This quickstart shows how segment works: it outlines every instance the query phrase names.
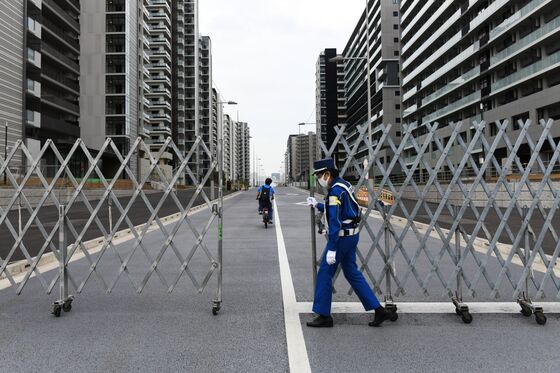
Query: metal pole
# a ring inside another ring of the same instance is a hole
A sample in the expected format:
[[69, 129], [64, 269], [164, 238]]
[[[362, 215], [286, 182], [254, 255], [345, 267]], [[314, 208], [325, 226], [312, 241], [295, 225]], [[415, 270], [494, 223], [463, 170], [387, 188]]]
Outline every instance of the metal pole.
[[[312, 256], [313, 282], [313, 292], [315, 291], [317, 280], [317, 256], [315, 222], [315, 209], [312, 205], [310, 208], [311, 228], [311, 234]], [[311, 175], [311, 170], [313, 166], [313, 160], [311, 142], [312, 135], [309, 133], [309, 148], [308, 146], [309, 154], [309, 193], [310, 197], [314, 197], [314, 186], [313, 179]]]
[[390, 263], [389, 265], [388, 259], [390, 256], [390, 252], [391, 248], [390, 247], [391, 243], [390, 238], [389, 219], [388, 214], [389, 210], [389, 206], [385, 205], [384, 208], [384, 228], [385, 248], [386, 282], [386, 293], [385, 297], [386, 301], [392, 301], [391, 280], [392, 269]]
[[109, 221], [110, 233], [112, 233], [113, 229], [112, 209], [112, 203], [113, 205], [112, 199], [110, 199], [109, 198], [108, 203]]
[[[524, 231], [524, 255], [525, 257], [523, 263], [524, 266], [527, 266], [528, 260], [530, 253], [529, 249], [530, 247], [529, 226], [528, 223]], [[529, 281], [531, 274], [531, 270], [528, 270], [525, 280], [525, 299], [529, 299]], [[522, 223], [527, 219], [528, 213], [528, 207], [525, 205], [522, 210], [523, 214], [522, 219]]]
[[[455, 232], [455, 239], [456, 261], [457, 266], [461, 261], [461, 245], [460, 230], [460, 226], [458, 223]], [[456, 283], [456, 295], [458, 302], [463, 302], [462, 293], [462, 274], [463, 270], [462, 267], [459, 267], [457, 272]], [[459, 213], [459, 207], [454, 205], [454, 219], [457, 220]]]
[[[223, 153], [223, 124], [220, 119], [218, 130], [218, 147], [217, 152], [218, 164], [217, 168], [218, 174], [218, 244], [218, 287], [215, 302], [214, 300], [213, 313], [215, 314], [220, 310], [222, 301], [223, 264], [223, 164], [224, 160]], [[223, 108], [223, 102], [220, 105], [220, 115]]]
[[65, 217], [66, 211], [64, 205], [59, 205], [59, 240], [60, 260], [59, 264], [61, 277], [60, 280], [60, 299], [63, 301], [68, 298], [68, 281], [66, 264], [67, 258], [67, 249], [66, 236]]
[[[7, 142], [8, 126], [8, 122], [6, 122], [5, 125], [5, 129], [4, 154], [4, 162], [8, 163], [7, 162]], [[6, 169], [4, 172], [4, 177], [3, 175], [4, 181], [4, 185], [7, 185], [7, 166]]]

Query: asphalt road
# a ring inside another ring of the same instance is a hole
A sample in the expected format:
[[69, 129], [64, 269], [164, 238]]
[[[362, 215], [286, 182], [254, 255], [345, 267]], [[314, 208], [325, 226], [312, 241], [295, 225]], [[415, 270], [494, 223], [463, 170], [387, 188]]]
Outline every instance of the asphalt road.
[[[25, 235], [23, 242], [31, 257], [35, 257], [46, 240], [37, 226], [36, 220], [34, 220]], [[68, 216], [78, 234], [82, 232], [91, 214], [84, 203], [77, 200], [68, 211]], [[145, 223], [149, 218], [151, 214], [146, 204], [139, 195], [132, 204], [127, 215], [133, 226]], [[58, 220], [58, 210], [56, 206], [46, 206], [41, 208], [38, 214], [38, 218], [48, 234], [52, 232]], [[0, 227], [0, 258], [6, 259], [15, 241], [5, 222]], [[163, 203], [157, 215], [161, 218], [180, 212], [170, 194]], [[106, 200], [102, 205], [97, 215], [106, 232], [109, 232], [109, 207]], [[85, 233], [82, 241], [87, 241], [104, 235], [94, 220]], [[178, 189], [175, 193], [184, 208], [189, 203], [195, 191], [194, 189], [182, 191]], [[163, 192], [151, 192], [146, 194], [148, 200], [154, 209], [162, 198]], [[7, 217], [16, 231], [18, 228], [18, 210], [11, 210]], [[17, 247], [11, 258], [10, 262], [25, 259], [24, 253]], [[117, 223], [121, 216], [121, 214], [113, 202], [112, 213], [113, 224]], [[22, 209], [22, 226], [25, 227], [31, 215], [27, 210]], [[132, 197], [120, 197], [119, 201], [124, 211]], [[205, 202], [200, 194], [193, 205], [197, 206]], [[130, 228], [124, 220], [117, 229], [120, 230]], [[54, 246], [58, 248], [58, 236], [55, 232], [54, 240]], [[94, 210], [100, 201], [89, 201]], [[210, 198], [210, 188], [205, 188], [208, 198]], [[72, 242], [75, 237], [69, 236], [68, 242]], [[49, 246], [45, 252], [51, 251]]]
[[[557, 242], [548, 228], [544, 223], [547, 217], [542, 215], [540, 211], [536, 209], [533, 213], [530, 220], [530, 226], [538, 238], [542, 230], [545, 230], [545, 235], [542, 246], [546, 254], [552, 255], [557, 245]], [[476, 236], [486, 239], [491, 240], [495, 235], [502, 220], [498, 215], [494, 208], [490, 208], [484, 220], [486, 228], [489, 234], [488, 236], [481, 227]], [[475, 213], [471, 208], [467, 208], [461, 220], [461, 224], [470, 235], [474, 231], [477, 221]], [[510, 214], [506, 222], [514, 236], [518, 233], [522, 223], [521, 217], [516, 209], [513, 209]], [[454, 219], [445, 206], [438, 220], [439, 227], [449, 229]], [[425, 207], [421, 206], [414, 220], [422, 223], [429, 224], [431, 220]], [[555, 230], [557, 235], [560, 236], [560, 211], [558, 208], [553, 214], [551, 223]], [[499, 236], [498, 242], [509, 244], [513, 243], [504, 227]], [[402, 199], [408, 214], [412, 212], [418, 201]], [[402, 209], [402, 206], [398, 205], [393, 215], [401, 217], [405, 216]], [[432, 203], [427, 203], [430, 213], [434, 214], [438, 207], [438, 204]], [[474, 207], [479, 216], [482, 214], [483, 207]], [[503, 217], [507, 209], [497, 207]], [[550, 214], [550, 209], [545, 209], [545, 215]]]
[[[218, 316], [213, 316], [210, 311], [216, 288], [216, 272], [203, 293], [198, 294], [189, 277], [184, 273], [174, 291], [168, 295], [168, 286], [180, 271], [181, 263], [170, 249], [165, 252], [158, 265], [162, 278], [154, 274], [141, 294], [130, 283], [141, 281], [150, 270], [151, 264], [141, 252], [136, 252], [128, 266], [131, 281], [122, 276], [111, 294], [107, 294], [100, 280], [92, 275], [74, 302], [72, 311], [56, 318], [49, 314], [49, 303], [57, 299], [56, 293], [47, 296], [35, 277], [30, 280], [21, 296], [16, 296], [14, 287], [0, 288], [0, 350], [3, 356], [0, 371], [40, 372], [44, 371], [75, 372], [139, 371], [144, 372], [289, 372], [284, 311], [285, 297], [282, 286], [276, 229], [283, 233], [291, 277], [298, 303], [309, 301], [311, 292], [311, 272], [309, 210], [304, 204], [306, 194], [295, 189], [277, 188], [277, 206], [281, 222], [265, 230], [257, 213], [252, 190], [225, 201], [224, 220], [224, 273], [223, 306]], [[475, 314], [473, 324], [465, 325], [453, 314], [401, 314], [398, 321], [376, 329], [366, 326], [372, 316], [365, 314], [336, 314], [334, 329], [309, 329], [304, 324], [312, 315], [303, 313], [300, 317], [306, 356], [313, 372], [477, 372], [558, 372], [560, 361], [556, 346], [560, 329], [560, 316], [548, 313], [548, 322], [544, 327], [518, 314]], [[99, 275], [108, 281], [116, 278], [120, 265], [115, 256], [107, 253], [98, 264]], [[188, 265], [197, 281], [208, 272], [209, 260], [203, 251], [197, 250]], [[187, 226], [183, 226], [174, 241], [183, 258], [189, 253], [196, 238]], [[89, 263], [83, 259], [70, 263], [69, 271], [79, 282], [87, 278]], [[149, 233], [145, 239], [146, 249], [155, 255], [164, 241], [158, 230]], [[215, 222], [204, 241], [210, 255], [215, 257], [217, 250], [217, 228]], [[211, 216], [206, 209], [192, 216], [193, 223], [201, 229]], [[358, 298], [339, 290], [333, 300], [355, 302]], [[132, 242], [123, 242], [116, 249], [123, 255], [131, 254]], [[430, 282], [429, 288], [435, 294], [441, 290], [437, 282]], [[53, 279], [57, 271], [42, 270], [47, 280]], [[419, 262], [419, 272], [429, 271], [429, 266]], [[341, 277], [335, 285], [342, 291], [345, 280]], [[365, 236], [359, 245], [361, 250], [367, 247], [368, 241]], [[411, 293], [415, 300], [424, 300], [421, 293]]]

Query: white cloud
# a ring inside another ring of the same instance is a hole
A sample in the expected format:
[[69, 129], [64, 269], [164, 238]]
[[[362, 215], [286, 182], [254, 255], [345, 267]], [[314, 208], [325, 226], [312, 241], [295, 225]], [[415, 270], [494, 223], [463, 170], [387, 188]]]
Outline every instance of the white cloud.
[[[257, 154], [263, 161], [264, 167], [268, 173], [279, 171], [283, 159], [288, 135], [298, 131], [297, 123], [304, 121], [315, 122], [315, 115], [311, 116], [315, 106], [315, 63], [321, 50], [331, 47], [343, 49], [365, 5], [362, 0], [284, 0], [280, 1], [262, 0], [200, 0], [199, 8], [200, 34], [211, 36], [213, 45], [213, 67], [214, 81], [226, 99], [237, 101], [240, 119], [249, 122]], [[231, 114], [236, 115], [235, 109], [229, 109]], [[306, 130], [315, 130], [310, 125]]]

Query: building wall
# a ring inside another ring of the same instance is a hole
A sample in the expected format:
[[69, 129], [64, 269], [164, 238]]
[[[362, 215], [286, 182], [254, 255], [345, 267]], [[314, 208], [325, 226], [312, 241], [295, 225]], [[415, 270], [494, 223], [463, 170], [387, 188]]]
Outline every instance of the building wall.
[[[5, 144], [4, 145], [5, 123], [8, 123], [8, 147], [12, 147], [17, 140], [23, 138], [23, 123], [22, 125], [24, 107], [22, 90], [24, 78], [24, 64], [22, 61], [24, 54], [23, 50], [24, 46], [24, 0], [15, 0], [4, 3], [0, 9], [0, 88], [0, 128], [1, 132], [0, 147], [0, 157], [4, 158]], [[19, 167], [21, 164], [21, 154], [19, 151], [15, 158], [10, 163], [10, 167]]]
[[[497, 0], [491, 3], [484, 1], [457, 2], [447, 1], [437, 7], [432, 4], [421, 5], [411, 1], [403, 2], [402, 12], [403, 106], [403, 119], [406, 124], [418, 125], [415, 135], [421, 142], [426, 134], [426, 123], [439, 123], [438, 137], [447, 138], [452, 132], [451, 123], [462, 122], [461, 134], [467, 142], [472, 139], [471, 122], [484, 120], [488, 124], [484, 134], [490, 142], [498, 130], [493, 121], [507, 119], [510, 123], [506, 132], [509, 137], [515, 137], [519, 130], [518, 120], [559, 119], [560, 115], [559, 77], [560, 69], [560, 9], [556, 1], [534, 0], [503, 1]], [[530, 157], [529, 147], [524, 143], [519, 152], [522, 163]], [[501, 146], [497, 152], [498, 160], [508, 155], [508, 150]], [[546, 162], [552, 153], [545, 148], [540, 157]], [[477, 159], [484, 159], [482, 146], [475, 146], [475, 154], [482, 154]], [[453, 155], [455, 164], [461, 159], [461, 152], [458, 148]], [[560, 128], [553, 126], [553, 137], [560, 138]], [[536, 125], [530, 132], [534, 135], [540, 132]], [[437, 150], [431, 147], [430, 152], [437, 156]], [[415, 156], [413, 150], [407, 156]]]

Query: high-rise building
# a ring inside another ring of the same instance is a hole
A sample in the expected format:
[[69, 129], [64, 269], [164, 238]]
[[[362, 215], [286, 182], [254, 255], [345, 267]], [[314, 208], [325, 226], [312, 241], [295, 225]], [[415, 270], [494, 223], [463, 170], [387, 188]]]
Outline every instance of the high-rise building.
[[293, 181], [306, 182], [309, 180], [310, 172], [310, 161], [316, 160], [318, 158], [317, 147], [317, 135], [312, 132], [307, 133], [309, 134], [290, 135], [288, 139], [285, 161], [286, 169], [287, 181]]
[[[143, 37], [144, 17], [149, 15], [141, 0], [104, 0], [102, 1], [82, 1], [81, 18], [81, 36], [82, 52], [80, 58], [81, 73], [80, 82], [82, 111], [80, 117], [82, 137], [89, 149], [100, 150], [107, 137], [111, 138], [122, 154], [127, 154], [132, 144], [143, 129], [145, 121], [139, 114], [143, 113], [143, 94], [145, 90], [142, 80], [150, 78], [150, 74], [143, 66], [151, 61], [148, 53], [144, 53], [143, 47], [149, 42]], [[101, 169], [108, 175], [113, 175], [120, 165], [120, 161], [109, 152], [105, 152]], [[133, 172], [137, 173], [137, 157], [132, 157], [130, 167]]]
[[[216, 131], [212, 128], [213, 124], [213, 99], [212, 68], [211, 39], [207, 36], [201, 36], [199, 42], [200, 51], [199, 52], [199, 77], [198, 81], [199, 87], [199, 113], [200, 117], [199, 122], [200, 130], [200, 134], [209, 151], [214, 155], [215, 151], [213, 144]], [[206, 175], [210, 167], [210, 157], [201, 148], [200, 153], [200, 176]]]
[[[399, 1], [369, 0], [368, 7], [369, 12], [366, 23], [366, 11], [363, 12], [344, 50], [343, 55], [346, 59], [344, 71], [347, 123], [347, 136], [351, 144], [358, 139], [357, 126], [368, 123], [368, 95], [367, 72], [370, 71], [371, 85], [371, 130], [372, 142], [375, 146], [381, 135], [381, 123], [393, 124], [390, 135], [397, 144], [401, 135], [400, 127], [401, 119], [400, 113], [401, 107], [399, 72], [400, 46], [399, 42], [400, 30]], [[379, 153], [380, 162], [388, 162], [392, 156], [391, 150], [386, 147]], [[368, 152], [366, 146], [361, 146], [355, 156], [359, 159], [366, 159]], [[350, 167], [346, 176], [359, 176], [354, 168]], [[369, 70], [366, 61], [369, 56]]]
[[250, 129], [247, 123], [243, 122], [235, 122], [235, 155], [236, 159], [235, 180], [240, 183], [249, 184], [250, 176], [250, 159], [251, 161], [250, 152]]
[[[319, 56], [316, 66], [316, 132], [328, 150], [336, 138], [336, 133], [335, 128], [346, 123], [346, 100], [344, 82], [344, 62], [328, 62], [333, 58], [337, 56], [337, 50], [333, 48], [323, 50]], [[317, 154], [320, 154], [319, 144], [317, 146]], [[334, 156], [338, 161], [337, 151]]]
[[[33, 155], [37, 155], [42, 145], [49, 138], [54, 139], [62, 152], [80, 136], [80, 107], [79, 103], [80, 91], [79, 79], [80, 69], [79, 61], [80, 53], [80, 4], [78, 0], [16, 0], [3, 3], [0, 15], [0, 86], [0, 125], [3, 131], [8, 123], [8, 147], [12, 147], [16, 140], [23, 139]], [[53, 154], [47, 152], [43, 158], [42, 169], [48, 174], [56, 162]], [[10, 164], [10, 168], [20, 168], [25, 162], [20, 152]], [[3, 140], [1, 150], [5, 148]]]
[[235, 130], [235, 123], [229, 115], [225, 114], [223, 118], [223, 143], [224, 165], [224, 179], [227, 181], [233, 181], [235, 176], [235, 140], [234, 136]]
[[151, 151], [157, 151], [165, 140], [172, 135], [172, 98], [171, 94], [172, 80], [172, 51], [171, 0], [144, 0], [148, 15], [146, 20], [147, 42], [144, 47], [147, 55], [147, 75], [144, 80], [147, 87], [144, 93], [145, 121], [144, 129]]
[[[466, 141], [470, 141], [474, 132], [471, 122], [484, 120], [487, 124], [485, 135], [490, 141], [497, 133], [499, 128], [494, 121], [507, 119], [509, 123], [506, 133], [513, 137], [520, 128], [519, 120], [560, 119], [560, 8], [557, 1], [549, 0], [442, 1], [438, 2], [421, 2], [404, 0], [402, 4], [402, 67], [403, 119], [406, 124], [414, 124], [419, 127], [413, 133], [422, 142], [427, 131], [426, 124], [438, 122], [438, 136], [447, 142], [452, 131], [450, 124], [462, 121], [461, 137]], [[529, 145], [523, 144], [518, 153], [522, 162], [528, 161], [531, 154]], [[484, 161], [483, 149], [479, 142], [474, 149], [477, 161]], [[498, 159], [508, 157], [508, 151], [505, 147], [499, 147], [495, 153]], [[546, 147], [542, 151], [541, 157], [546, 164], [553, 152]], [[434, 161], [439, 153], [433, 143], [429, 150]], [[462, 152], [452, 150], [452, 156], [457, 163], [462, 156]], [[555, 138], [560, 137], [560, 127], [555, 126], [552, 133]], [[408, 149], [407, 157], [411, 159], [416, 155], [413, 149]]]

